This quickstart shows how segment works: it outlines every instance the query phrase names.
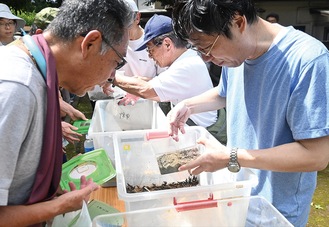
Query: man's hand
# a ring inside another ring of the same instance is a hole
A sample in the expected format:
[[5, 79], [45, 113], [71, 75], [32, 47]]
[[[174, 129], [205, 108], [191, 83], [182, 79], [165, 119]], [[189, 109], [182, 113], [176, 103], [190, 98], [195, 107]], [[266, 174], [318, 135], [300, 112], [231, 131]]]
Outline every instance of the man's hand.
[[83, 200], [87, 201], [88, 202], [90, 195], [92, 192], [99, 189], [99, 187], [90, 177], [87, 181], [85, 176], [81, 176], [80, 181], [80, 190], [77, 190], [75, 185], [73, 182], [69, 182], [69, 184], [71, 191], [65, 193], [57, 198], [55, 199], [61, 200], [62, 203], [65, 208], [65, 213], [81, 209]]
[[113, 90], [114, 85], [113, 84], [114, 78], [109, 78], [107, 82], [108, 83], [106, 83], [101, 86], [104, 94], [109, 95], [107, 96], [111, 96], [114, 92], [114, 88]]
[[60, 108], [61, 112], [63, 112], [68, 115], [72, 120], [76, 120], [80, 119], [84, 120], [88, 120], [82, 112], [74, 108], [73, 106], [61, 99], [59, 99], [60, 101]]
[[63, 121], [61, 122], [62, 126], [62, 132], [63, 136], [68, 142], [73, 143], [76, 141], [80, 141], [79, 137], [83, 136], [73, 130], [78, 130], [78, 128], [66, 122]]
[[191, 114], [191, 112], [189, 108], [182, 102], [180, 102], [172, 109], [171, 110], [167, 115], [168, 120], [170, 125], [169, 130], [169, 135], [173, 137], [173, 139], [177, 141], [179, 140], [178, 136], [178, 132], [181, 131], [184, 135], [185, 131], [184, 127], [186, 122]]
[[125, 106], [131, 104], [131, 105], [135, 105], [136, 103], [140, 97], [134, 95], [129, 93], [127, 93], [126, 96], [121, 99], [118, 103], [119, 105], [123, 105]]
[[222, 169], [226, 167], [229, 161], [229, 156], [230, 156], [229, 152], [226, 147], [216, 140], [212, 140], [204, 138], [200, 138], [197, 142], [200, 144], [204, 145], [206, 150], [202, 155], [186, 164], [179, 167], [179, 171], [181, 171], [188, 170], [190, 174], [196, 175], [200, 174], [202, 172], [214, 172], [220, 169]]

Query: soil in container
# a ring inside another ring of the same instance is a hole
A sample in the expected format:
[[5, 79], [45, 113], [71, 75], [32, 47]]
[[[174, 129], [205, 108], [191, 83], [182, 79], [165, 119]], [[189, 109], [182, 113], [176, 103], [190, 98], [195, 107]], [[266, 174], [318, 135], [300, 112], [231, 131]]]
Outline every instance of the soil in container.
[[132, 186], [134, 185], [127, 184], [126, 189], [127, 193], [128, 193], [149, 192], [154, 191], [171, 189], [178, 188], [190, 187], [199, 185], [199, 180], [197, 176], [192, 176], [191, 174], [185, 181], [168, 183], [165, 181], [160, 185], [153, 184], [150, 186], [142, 186], [138, 185]]
[[178, 150], [174, 152], [169, 152], [161, 155], [157, 157], [158, 167], [159, 165], [160, 172], [162, 175], [171, 173], [178, 172], [178, 168], [182, 165], [183, 165], [195, 159], [200, 155], [200, 151], [199, 146], [194, 146], [187, 148]]

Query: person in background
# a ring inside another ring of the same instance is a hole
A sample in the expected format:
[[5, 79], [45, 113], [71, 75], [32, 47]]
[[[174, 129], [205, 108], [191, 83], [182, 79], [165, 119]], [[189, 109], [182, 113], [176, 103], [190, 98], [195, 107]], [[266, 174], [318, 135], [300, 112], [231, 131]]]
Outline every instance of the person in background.
[[[133, 0], [124, 0], [129, 4], [131, 8], [134, 13], [134, 19], [133, 23], [129, 29], [129, 39], [127, 53], [126, 58], [127, 64], [121, 68], [118, 72], [126, 76], [133, 77], [137, 77], [146, 81], [150, 80], [161, 72], [162, 72], [166, 69], [161, 67], [157, 66], [153, 59], [149, 57], [148, 53], [145, 49], [141, 51], [134, 51], [144, 40], [144, 29], [140, 25], [141, 14], [139, 11], [135, 1]], [[95, 106], [95, 100], [113, 98], [104, 94], [103, 89], [100, 88], [100, 86], [96, 85], [93, 91], [89, 92], [88, 93], [90, 99], [93, 107]]]
[[169, 132], [177, 141], [178, 131], [185, 132], [184, 123], [192, 113], [196, 113], [227, 107], [227, 147], [202, 138], [199, 143], [204, 144], [208, 151], [196, 159], [180, 167], [180, 171], [189, 170], [195, 175], [205, 172], [211, 172], [226, 168], [235, 174], [245, 167], [251, 168], [258, 177], [258, 184], [252, 188], [251, 194], [264, 196], [271, 203], [296, 227], [306, 226], [313, 194], [316, 187], [317, 172], [326, 168], [329, 158], [329, 52], [321, 42], [303, 32], [297, 30], [290, 26], [284, 27], [276, 23], [272, 24], [257, 16], [252, 0], [240, 1], [206, 0], [180, 0], [173, 10], [173, 25], [176, 33], [196, 48], [202, 55], [204, 60], [212, 62], [223, 67], [219, 86], [198, 96], [182, 101], [172, 109], [168, 116], [171, 128]]
[[128, 63], [118, 71], [124, 71], [124, 75], [132, 77], [138, 77], [147, 81], [151, 79], [157, 75], [166, 69], [159, 68], [153, 59], [149, 57], [149, 53], [145, 49], [140, 51], [135, 51], [144, 40], [144, 29], [140, 25], [141, 13], [140, 13], [136, 4], [134, 0], [126, 0], [130, 6], [134, 13], [134, 21], [132, 25], [129, 30], [129, 40], [126, 59]]
[[278, 23], [279, 21], [279, 15], [276, 13], [270, 13], [266, 16], [266, 20], [269, 22], [274, 23]]
[[2, 3], [0, 3], [0, 46], [4, 46], [13, 41], [17, 38], [15, 34], [20, 28], [24, 28], [26, 22], [23, 19], [12, 14], [8, 6]]
[[[144, 37], [145, 31], [140, 25], [141, 15], [136, 4], [134, 0], [125, 0], [128, 2], [135, 14], [135, 18], [133, 23], [129, 31], [129, 41], [126, 59], [128, 63], [119, 71], [123, 71], [125, 76], [132, 76], [137, 77], [146, 81], [148, 81], [162, 72], [166, 70], [167, 67], [161, 67], [157, 65], [153, 59], [149, 57], [149, 54], [146, 49], [138, 51], [134, 50], [144, 41]], [[159, 102], [159, 105], [165, 114], [171, 109], [170, 102]], [[133, 97], [129, 93], [128, 96]]]
[[[186, 42], [180, 39], [174, 34], [172, 26], [172, 21], [169, 17], [155, 14], [148, 21], [145, 26], [145, 30], [144, 41], [137, 47], [136, 51], [147, 50], [151, 58], [153, 58], [160, 67], [168, 67], [165, 71], [156, 76], [152, 80], [146, 81], [142, 79], [133, 77], [128, 77], [116, 74], [113, 84], [128, 92], [131, 96], [127, 96], [120, 101], [125, 104], [132, 103], [133, 105], [137, 97], [135, 96], [153, 100], [159, 102], [170, 101], [174, 105], [184, 99], [198, 95], [212, 88], [212, 83], [206, 65], [197, 52], [186, 47]], [[216, 111], [211, 111], [193, 115], [191, 114], [188, 125], [198, 125], [203, 127], [207, 127], [215, 123], [217, 118]]]
[[47, 7], [45, 8], [44, 8], [36, 14], [30, 30], [29, 33], [31, 35], [37, 34], [41, 34], [47, 27], [56, 16], [58, 13], [59, 9], [54, 7]]
[[92, 180], [81, 177], [79, 191], [72, 182], [69, 183], [71, 191], [58, 196], [62, 165], [62, 137], [58, 90], [62, 87], [79, 96], [83, 96], [97, 84], [105, 84], [110, 75], [114, 76], [115, 70], [120, 68], [125, 64], [124, 57], [126, 53], [128, 41], [128, 29], [132, 21], [132, 12], [127, 4], [122, 0], [106, 0], [100, 1], [78, 0], [65, 0], [61, 6], [57, 15], [42, 34], [30, 36], [26, 35], [6, 46], [0, 48], [0, 110], [1, 114], [0, 127], [0, 157], [0, 226], [20, 226], [41, 225], [46, 221], [60, 214], [81, 209], [83, 200], [87, 201], [91, 193], [99, 187]]

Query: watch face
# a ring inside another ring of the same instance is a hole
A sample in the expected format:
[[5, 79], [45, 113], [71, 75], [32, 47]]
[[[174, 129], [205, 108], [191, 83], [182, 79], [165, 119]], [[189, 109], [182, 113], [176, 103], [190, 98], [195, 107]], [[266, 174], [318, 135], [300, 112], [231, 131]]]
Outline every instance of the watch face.
[[240, 171], [240, 167], [239, 164], [235, 163], [230, 163], [228, 167], [229, 171], [236, 173]]

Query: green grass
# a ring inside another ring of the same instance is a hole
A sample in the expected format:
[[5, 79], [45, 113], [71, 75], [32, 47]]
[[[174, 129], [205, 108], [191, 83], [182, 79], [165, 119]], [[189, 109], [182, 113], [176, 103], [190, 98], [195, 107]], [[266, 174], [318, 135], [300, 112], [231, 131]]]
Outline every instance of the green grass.
[[317, 187], [312, 201], [310, 214], [309, 221], [307, 226], [310, 227], [324, 227], [329, 226], [329, 198], [328, 194], [329, 180], [329, 166], [324, 170], [319, 172], [318, 174], [318, 178]]

